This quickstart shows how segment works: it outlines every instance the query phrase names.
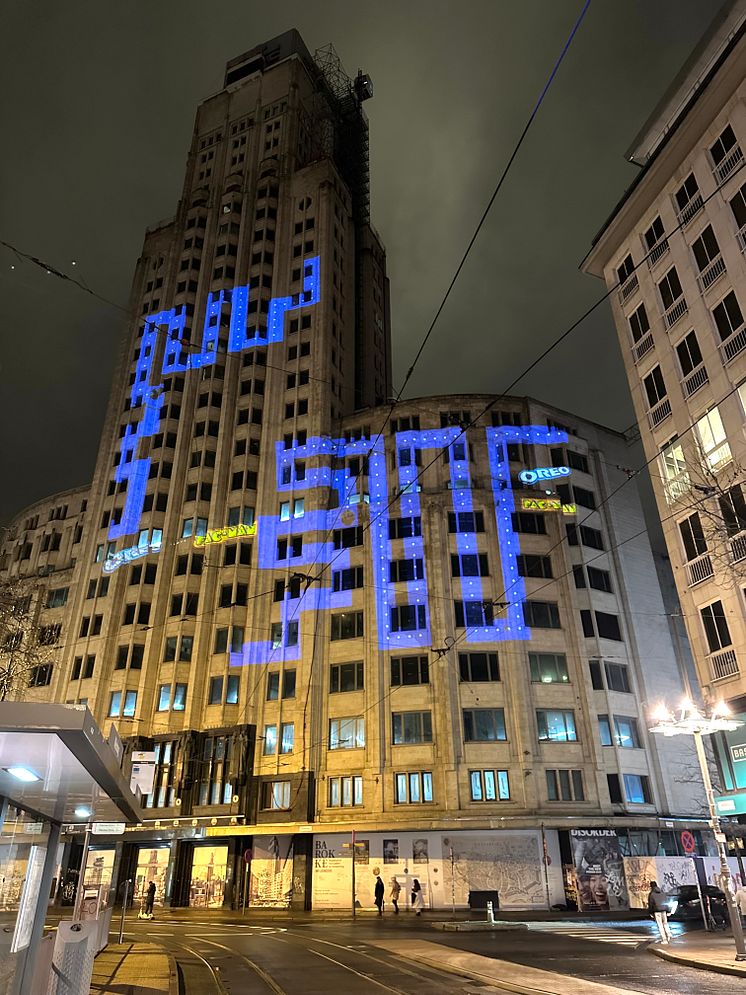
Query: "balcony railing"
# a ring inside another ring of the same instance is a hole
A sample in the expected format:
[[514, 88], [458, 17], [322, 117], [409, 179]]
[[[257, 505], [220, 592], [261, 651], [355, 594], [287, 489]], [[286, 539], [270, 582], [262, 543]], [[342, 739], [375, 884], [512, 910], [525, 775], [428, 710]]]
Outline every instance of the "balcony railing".
[[672, 411], [670, 400], [665, 398], [648, 412], [648, 415], [651, 427], [655, 428], [662, 423], [665, 419], [671, 415]]
[[667, 503], [670, 505], [675, 503], [685, 496], [691, 488], [691, 484], [689, 475], [687, 471], [686, 470], [674, 477], [664, 480], [664, 486]]
[[652, 269], [659, 260], [664, 257], [669, 250], [669, 244], [667, 238], [663, 238], [650, 249], [647, 257], [648, 267]]
[[726, 267], [722, 256], [718, 256], [699, 274], [698, 281], [701, 291], [707, 291], [726, 271]]
[[731, 336], [720, 344], [720, 348], [723, 358], [724, 363], [730, 362], [746, 348], [746, 325], [740, 329], [730, 335]]
[[714, 571], [710, 555], [706, 553], [687, 564], [687, 570], [689, 586], [694, 586], [707, 580], [714, 576]]
[[701, 364], [698, 368], [693, 371], [689, 376], [684, 379], [683, 384], [686, 395], [690, 397], [698, 390], [708, 382], [709, 378], [704, 364]]
[[703, 206], [703, 200], [701, 194], [697, 193], [678, 213], [678, 219], [680, 224], [684, 227], [689, 224]]
[[742, 252], [746, 251], [746, 225], [744, 225], [737, 233], [736, 237]]
[[652, 332], [647, 332], [638, 342], [634, 344], [633, 349], [634, 360], [637, 364], [654, 346], [654, 344]]
[[638, 278], [636, 273], [632, 273], [619, 289], [619, 299], [621, 303], [625, 303], [638, 288], [639, 284]]
[[732, 558], [734, 562], [738, 562], [746, 558], [746, 531], [732, 538], [730, 544]]
[[713, 172], [717, 181], [721, 183], [730, 175], [744, 158], [740, 145], [736, 145], [723, 160], [722, 160], [714, 167]]
[[713, 681], [729, 678], [739, 674], [739, 669], [738, 662], [735, 651], [731, 649], [727, 649], [713, 654], [709, 657], [710, 669]]
[[688, 306], [685, 298], [682, 295], [665, 313], [664, 318], [668, 329], [672, 328], [688, 311]]

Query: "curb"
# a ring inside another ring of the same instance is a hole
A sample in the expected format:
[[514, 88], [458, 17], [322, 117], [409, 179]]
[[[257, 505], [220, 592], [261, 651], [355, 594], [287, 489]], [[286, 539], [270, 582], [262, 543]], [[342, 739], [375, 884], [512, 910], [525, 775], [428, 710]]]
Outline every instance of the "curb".
[[746, 977], [746, 967], [739, 967], [734, 965], [714, 963], [693, 957], [689, 955], [672, 952], [660, 946], [648, 946], [648, 952], [664, 960], [707, 971], [741, 977]]
[[180, 995], [179, 973], [176, 959], [173, 953], [163, 946], [163, 952], [167, 955], [169, 968], [169, 995]]
[[525, 931], [529, 929], [528, 923], [520, 922], [496, 921], [492, 923], [479, 921], [434, 921], [429, 924], [432, 928], [444, 931], [475, 932], [518, 931]]

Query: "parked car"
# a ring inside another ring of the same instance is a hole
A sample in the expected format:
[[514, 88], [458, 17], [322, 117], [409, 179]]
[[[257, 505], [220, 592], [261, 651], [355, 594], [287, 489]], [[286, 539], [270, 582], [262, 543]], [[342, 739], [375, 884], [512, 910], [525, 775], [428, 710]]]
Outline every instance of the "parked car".
[[[676, 893], [670, 896], [669, 916], [678, 921], [702, 920], [702, 910], [697, 885], [685, 885], [680, 887]], [[709, 885], [701, 889], [705, 907], [709, 907], [710, 913], [716, 923], [725, 923], [728, 918], [727, 904], [723, 891], [715, 886]]]

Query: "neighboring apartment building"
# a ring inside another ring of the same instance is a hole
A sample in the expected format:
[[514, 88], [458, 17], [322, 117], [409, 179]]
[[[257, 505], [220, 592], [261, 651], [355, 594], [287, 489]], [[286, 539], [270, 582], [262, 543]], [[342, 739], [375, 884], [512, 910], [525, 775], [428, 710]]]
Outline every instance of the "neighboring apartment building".
[[[746, 320], [746, 45], [746, 3], [736, 2], [725, 5], [626, 155], [642, 169], [596, 238], [582, 269], [606, 281], [663, 527], [700, 681], [709, 699], [726, 699], [746, 721]], [[720, 748], [725, 788], [746, 787], [746, 765], [740, 759], [746, 732], [740, 730], [725, 738], [734, 751]], [[746, 800], [722, 808], [723, 814], [746, 810]]]
[[[329, 49], [313, 58], [293, 31], [229, 63], [225, 88], [200, 106], [177, 216], [147, 233], [134, 281], [132, 322], [117, 371], [71, 580], [58, 654], [46, 693], [57, 701], [86, 704], [101, 723], [115, 722], [131, 756], [144, 794], [144, 825], [119, 839], [96, 839], [94, 882], [134, 878], [138, 892], [156, 879], [159, 900], [210, 907], [248, 895], [251, 905], [344, 906], [350, 895], [349, 833], [358, 830], [361, 902], [368, 904], [372, 867], [407, 875], [416, 864], [431, 905], [465, 904], [470, 890], [498, 890], [503, 905], [540, 906], [564, 900], [563, 866], [573, 864], [571, 829], [617, 835], [623, 852], [676, 852], [676, 828], [703, 828], [701, 800], [692, 789], [693, 754], [648, 735], [643, 708], [653, 698], [682, 692], [682, 676], [635, 485], [619, 488], [631, 458], [623, 436], [528, 399], [465, 395], [426, 398], [390, 406], [390, 349], [384, 251], [367, 218], [367, 77], [345, 78]], [[14, 523], [2, 560], [7, 575], [34, 576], [35, 548], [29, 510]]]

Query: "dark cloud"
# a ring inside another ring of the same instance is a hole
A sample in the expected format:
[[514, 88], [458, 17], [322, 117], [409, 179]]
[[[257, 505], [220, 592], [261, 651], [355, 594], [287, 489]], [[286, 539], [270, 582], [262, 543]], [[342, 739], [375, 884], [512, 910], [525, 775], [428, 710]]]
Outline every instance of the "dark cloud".
[[[350, 73], [362, 66], [373, 78], [376, 97], [365, 106], [371, 121], [372, 217], [387, 246], [391, 280], [396, 385], [400, 382], [580, 7], [580, 0], [434, 2], [386, 0], [366, 5], [341, 2], [248, 3], [229, 0], [214, 5], [190, 0], [110, 4], [72, 0], [60, 5], [6, 5], [0, 52], [2, 83], [1, 237], [67, 271], [72, 268], [103, 295], [125, 305], [145, 226], [174, 213], [197, 102], [220, 87], [227, 59], [295, 25], [311, 50], [332, 40]], [[410, 396], [445, 391], [499, 391], [602, 292], [602, 286], [576, 271], [592, 237], [634, 173], [622, 153], [718, 8], [700, 0], [595, 0], [487, 222], [410, 385]], [[2, 489], [0, 519], [41, 496], [89, 480], [123, 323], [121, 313], [0, 251]], [[622, 429], [632, 416], [609, 310], [604, 305], [573, 337], [516, 388]]]

